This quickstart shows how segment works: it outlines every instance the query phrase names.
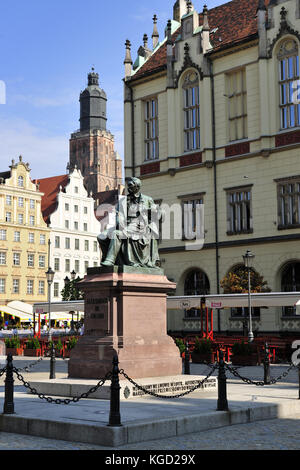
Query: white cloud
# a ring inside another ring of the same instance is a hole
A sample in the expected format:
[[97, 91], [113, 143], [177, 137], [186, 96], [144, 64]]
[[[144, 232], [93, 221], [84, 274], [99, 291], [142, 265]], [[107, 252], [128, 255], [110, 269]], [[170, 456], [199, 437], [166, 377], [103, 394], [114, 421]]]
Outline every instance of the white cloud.
[[31, 169], [31, 178], [39, 178], [63, 174], [66, 172], [66, 168], [69, 158], [69, 141], [68, 136], [58, 135], [54, 136], [48, 135], [36, 128], [26, 121], [21, 119], [2, 119], [0, 121], [0, 171], [7, 171], [12, 159], [17, 159], [19, 155], [23, 155], [23, 161], [28, 162]]

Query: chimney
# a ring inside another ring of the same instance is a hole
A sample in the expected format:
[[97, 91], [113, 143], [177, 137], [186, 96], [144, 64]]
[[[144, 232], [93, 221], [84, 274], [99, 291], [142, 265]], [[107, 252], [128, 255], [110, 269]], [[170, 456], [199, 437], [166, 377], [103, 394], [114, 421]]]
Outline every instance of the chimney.
[[131, 56], [131, 44], [129, 40], [127, 39], [125, 43], [126, 49], [126, 53], [124, 62], [125, 68], [125, 79], [131, 76], [132, 68], [132, 64], [133, 64]]
[[159, 41], [159, 35], [157, 27], [157, 16], [158, 15], [154, 14], [153, 19], [153, 30], [152, 39], [153, 48], [154, 50]]

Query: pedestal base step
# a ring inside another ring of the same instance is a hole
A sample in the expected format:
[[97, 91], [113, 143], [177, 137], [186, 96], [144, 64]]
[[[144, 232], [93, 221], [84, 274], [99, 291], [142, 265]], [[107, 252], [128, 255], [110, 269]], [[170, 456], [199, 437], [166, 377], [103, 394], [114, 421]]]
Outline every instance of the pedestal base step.
[[[135, 382], [146, 390], [159, 395], [177, 395], [193, 388], [206, 377], [203, 376], [180, 375], [172, 376], [135, 379]], [[94, 380], [67, 378], [56, 379], [34, 382], [30, 382], [31, 387], [36, 389], [38, 393], [48, 396], [65, 397], [80, 397], [82, 393], [86, 393], [99, 382]], [[123, 400], [133, 399], [141, 397], [150, 397], [153, 396], [140, 389], [127, 380], [120, 380], [120, 399]], [[110, 381], [108, 381], [95, 392], [90, 394], [88, 398], [110, 400]], [[195, 390], [199, 392], [212, 391], [217, 389], [217, 377], [211, 377]]]

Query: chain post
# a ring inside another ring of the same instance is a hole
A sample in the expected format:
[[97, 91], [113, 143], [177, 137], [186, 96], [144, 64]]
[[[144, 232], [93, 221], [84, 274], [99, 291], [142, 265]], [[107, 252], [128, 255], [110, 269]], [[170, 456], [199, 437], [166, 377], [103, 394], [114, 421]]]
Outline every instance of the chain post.
[[190, 357], [189, 344], [187, 340], [186, 342], [184, 364], [184, 375], [190, 375]]
[[14, 389], [13, 368], [13, 357], [11, 353], [10, 352], [7, 356], [6, 376], [5, 381], [5, 396], [4, 403], [3, 414], [14, 414]]
[[110, 406], [110, 410], [109, 421], [108, 426], [111, 426], [115, 427], [122, 426], [121, 422], [120, 409], [120, 394], [119, 373], [119, 368], [118, 366], [119, 362], [116, 354], [113, 359], [113, 365], [111, 381], [111, 391]]
[[219, 361], [218, 382], [218, 394], [217, 411], [228, 411], [227, 390], [226, 391], [227, 383], [226, 373], [225, 371], [224, 352], [220, 350], [219, 353]]
[[264, 366], [264, 384], [269, 385], [270, 385], [271, 381], [270, 376], [270, 362], [269, 351], [269, 347], [267, 342], [265, 342], [265, 347]]
[[52, 343], [51, 347], [50, 362], [50, 374], [49, 379], [54, 379], [56, 378], [55, 369], [55, 361], [56, 363], [55, 354], [55, 346], [53, 340]]

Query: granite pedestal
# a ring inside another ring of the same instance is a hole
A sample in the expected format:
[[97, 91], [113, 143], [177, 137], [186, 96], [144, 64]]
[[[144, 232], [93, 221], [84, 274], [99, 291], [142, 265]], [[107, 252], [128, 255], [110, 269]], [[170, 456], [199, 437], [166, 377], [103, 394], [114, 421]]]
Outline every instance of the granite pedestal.
[[80, 289], [85, 293], [85, 308], [84, 335], [80, 337], [76, 347], [72, 350], [69, 362], [68, 373], [70, 378], [79, 378], [100, 379], [112, 370], [112, 362], [114, 355], [118, 355], [120, 368], [131, 378], [159, 377], [180, 375], [182, 371], [182, 362], [179, 351], [172, 338], [167, 335], [167, 294], [176, 289], [176, 284], [170, 282], [160, 269], [107, 267], [103, 268], [90, 268], [85, 278], [80, 284]]

